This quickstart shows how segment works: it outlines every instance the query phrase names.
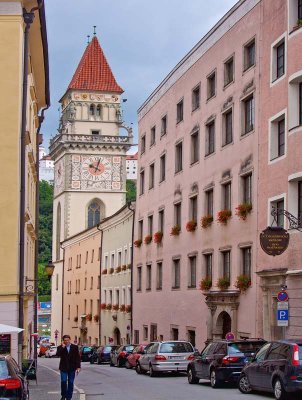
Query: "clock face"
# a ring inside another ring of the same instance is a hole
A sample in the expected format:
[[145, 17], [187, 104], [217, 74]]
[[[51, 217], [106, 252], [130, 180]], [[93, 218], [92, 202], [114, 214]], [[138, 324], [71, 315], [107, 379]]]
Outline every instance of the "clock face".
[[111, 178], [112, 169], [110, 160], [104, 157], [96, 156], [90, 156], [84, 158], [82, 164], [82, 169], [81, 174], [83, 179], [96, 182], [99, 181], [107, 180]]

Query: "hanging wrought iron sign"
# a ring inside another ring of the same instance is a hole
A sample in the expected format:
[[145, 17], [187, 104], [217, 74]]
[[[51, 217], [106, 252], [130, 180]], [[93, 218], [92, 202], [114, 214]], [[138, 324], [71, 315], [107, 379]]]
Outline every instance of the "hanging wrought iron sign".
[[287, 248], [289, 244], [289, 234], [286, 230], [281, 227], [267, 227], [260, 235], [260, 244], [263, 251], [269, 255], [274, 256], [281, 255]]

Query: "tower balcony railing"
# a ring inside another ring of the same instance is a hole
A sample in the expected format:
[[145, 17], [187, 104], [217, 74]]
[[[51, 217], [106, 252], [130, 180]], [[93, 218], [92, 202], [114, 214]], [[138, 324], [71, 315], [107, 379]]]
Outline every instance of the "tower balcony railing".
[[50, 140], [50, 151], [51, 153], [57, 148], [59, 144], [68, 143], [84, 143], [91, 144], [89, 143], [98, 144], [108, 144], [127, 145], [132, 146], [133, 136], [124, 136], [102, 135], [101, 134], [97, 135], [73, 134], [60, 133]]

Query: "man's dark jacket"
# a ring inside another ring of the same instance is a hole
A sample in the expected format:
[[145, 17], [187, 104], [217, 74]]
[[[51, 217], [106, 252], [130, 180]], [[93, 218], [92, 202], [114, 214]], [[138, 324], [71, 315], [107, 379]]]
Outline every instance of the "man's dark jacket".
[[66, 347], [64, 349], [60, 344], [57, 349], [57, 356], [60, 357], [60, 361], [59, 368], [60, 370], [66, 372], [70, 371], [74, 371], [79, 368], [81, 368], [81, 361], [78, 346], [73, 344], [71, 344], [69, 354]]

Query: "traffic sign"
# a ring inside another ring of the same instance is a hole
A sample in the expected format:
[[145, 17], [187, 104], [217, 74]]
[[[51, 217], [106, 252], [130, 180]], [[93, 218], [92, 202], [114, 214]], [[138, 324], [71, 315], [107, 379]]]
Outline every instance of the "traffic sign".
[[235, 337], [234, 333], [230, 332], [229, 332], [225, 335], [225, 339], [228, 340], [234, 340], [235, 338]]
[[288, 326], [288, 310], [277, 310], [277, 326]]
[[288, 310], [289, 306], [289, 303], [287, 302], [281, 302], [277, 303], [277, 309], [280, 310]]
[[288, 301], [289, 297], [287, 292], [285, 291], [280, 291], [279, 293], [278, 291], [277, 298], [279, 302], [283, 302]]

